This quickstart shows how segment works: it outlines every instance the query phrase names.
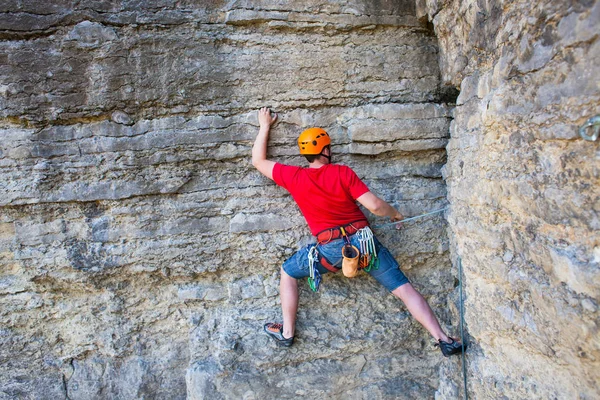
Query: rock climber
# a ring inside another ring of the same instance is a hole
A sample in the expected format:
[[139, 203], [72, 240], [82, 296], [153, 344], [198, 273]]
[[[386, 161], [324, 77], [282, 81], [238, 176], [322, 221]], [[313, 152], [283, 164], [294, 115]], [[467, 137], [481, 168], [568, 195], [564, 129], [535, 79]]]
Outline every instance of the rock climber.
[[[280, 345], [288, 347], [293, 345], [299, 295], [297, 280], [311, 275], [310, 254], [317, 255], [316, 269], [313, 264], [313, 273], [317, 275], [339, 271], [342, 261], [342, 250], [347, 246], [359, 247], [359, 233], [368, 227], [368, 221], [356, 202], [362, 205], [372, 213], [378, 216], [388, 217], [394, 222], [402, 220], [403, 216], [392, 206], [371, 192], [351, 168], [331, 162], [331, 140], [326, 131], [320, 128], [310, 128], [302, 132], [298, 140], [300, 154], [306, 157], [309, 167], [301, 167], [286, 165], [267, 159], [267, 150], [270, 128], [277, 119], [277, 114], [272, 114], [270, 108], [261, 108], [258, 113], [260, 128], [252, 149], [252, 164], [261, 173], [290, 192], [305, 218], [312, 233], [316, 238], [316, 244], [302, 248], [284, 262], [281, 269], [280, 290], [283, 323], [266, 323], [263, 330]], [[405, 304], [410, 313], [433, 336], [445, 357], [462, 352], [463, 347], [459, 341], [446, 335], [429, 305], [419, 292], [412, 286], [389, 251], [377, 239], [373, 238], [378, 267], [371, 269], [368, 273]]]

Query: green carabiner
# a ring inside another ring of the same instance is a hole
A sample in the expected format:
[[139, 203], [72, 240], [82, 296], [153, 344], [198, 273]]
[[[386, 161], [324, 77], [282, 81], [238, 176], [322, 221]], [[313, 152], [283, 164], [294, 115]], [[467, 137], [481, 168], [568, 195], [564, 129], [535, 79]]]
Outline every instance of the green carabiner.
[[367, 272], [371, 270], [371, 269], [376, 270], [379, 268], [379, 261], [378, 257], [372, 256], [369, 265], [369, 269]]
[[315, 280], [310, 277], [307, 278], [309, 286], [313, 292], [316, 292], [317, 290], [315, 282]]

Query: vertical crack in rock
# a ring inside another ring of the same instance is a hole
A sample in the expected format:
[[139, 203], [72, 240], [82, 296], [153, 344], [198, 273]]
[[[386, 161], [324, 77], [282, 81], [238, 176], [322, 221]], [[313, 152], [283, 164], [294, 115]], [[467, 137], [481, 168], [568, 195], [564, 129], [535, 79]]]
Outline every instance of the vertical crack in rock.
[[73, 363], [74, 359], [70, 359], [69, 361], [69, 365], [70, 371], [69, 370], [70, 375], [71, 376], [67, 377], [67, 373], [63, 373], [62, 375], [63, 389], [65, 397], [66, 400], [71, 400], [71, 398], [69, 395], [69, 387], [68, 385], [70, 377], [73, 375], [75, 368]]

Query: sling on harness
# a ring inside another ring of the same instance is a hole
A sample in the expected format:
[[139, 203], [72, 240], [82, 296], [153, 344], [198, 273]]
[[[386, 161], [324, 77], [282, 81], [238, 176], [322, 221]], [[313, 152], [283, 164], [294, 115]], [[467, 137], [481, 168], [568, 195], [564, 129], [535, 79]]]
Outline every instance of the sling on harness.
[[309, 287], [315, 292], [318, 291], [320, 285], [321, 279], [321, 275], [317, 268], [314, 264], [319, 262], [319, 255], [315, 245], [313, 246], [308, 253], [309, 269], [310, 276], [308, 278]]
[[318, 264], [322, 265], [325, 268], [331, 272], [336, 273], [340, 270], [333, 265], [324, 257], [318, 252], [317, 245], [310, 248], [308, 255], [309, 269], [310, 276], [308, 278], [309, 287], [315, 292], [318, 291], [319, 286], [321, 281], [321, 275], [316, 266]]

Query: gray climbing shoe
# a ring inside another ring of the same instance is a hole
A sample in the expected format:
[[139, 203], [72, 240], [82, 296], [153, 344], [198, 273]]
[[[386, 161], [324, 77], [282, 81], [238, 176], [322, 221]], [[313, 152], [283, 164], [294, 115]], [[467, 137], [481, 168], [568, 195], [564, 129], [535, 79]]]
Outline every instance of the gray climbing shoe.
[[439, 346], [442, 352], [445, 357], [449, 357], [455, 354], [461, 354], [463, 351], [463, 347], [466, 352], [467, 346], [465, 343], [464, 345], [451, 337], [451, 342], [446, 342], [439, 340], [436, 346]]
[[282, 331], [283, 325], [278, 323], [268, 323], [264, 325], [264, 331], [277, 342], [277, 344], [285, 347], [289, 347], [293, 345], [294, 340], [293, 336], [289, 338], [285, 338]]

